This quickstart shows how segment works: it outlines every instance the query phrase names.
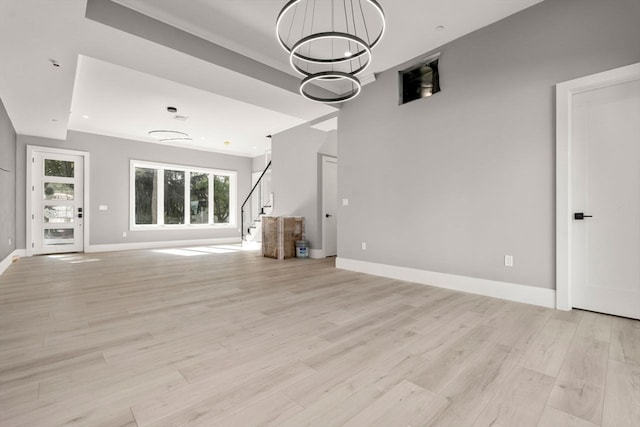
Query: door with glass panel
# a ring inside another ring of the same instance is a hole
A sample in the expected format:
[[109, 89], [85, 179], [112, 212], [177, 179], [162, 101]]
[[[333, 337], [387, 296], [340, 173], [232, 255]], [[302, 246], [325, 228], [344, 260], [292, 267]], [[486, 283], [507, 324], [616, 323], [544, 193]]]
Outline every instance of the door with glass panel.
[[32, 159], [32, 201], [31, 206], [32, 244], [33, 254], [47, 254], [73, 252], [80, 252], [84, 251], [83, 220], [84, 212], [83, 197], [84, 158], [81, 156], [34, 151]]

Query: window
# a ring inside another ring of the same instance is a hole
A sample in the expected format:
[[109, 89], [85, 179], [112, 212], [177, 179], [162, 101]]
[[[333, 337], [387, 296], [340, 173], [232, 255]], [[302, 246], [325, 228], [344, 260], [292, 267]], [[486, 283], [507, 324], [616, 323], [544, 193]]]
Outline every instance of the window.
[[204, 173], [191, 173], [190, 190], [190, 206], [191, 224], [207, 224], [209, 221], [209, 208], [208, 204], [209, 200], [209, 175]]
[[237, 172], [233, 171], [212, 170], [175, 165], [159, 164], [140, 161], [131, 161], [131, 227], [140, 229], [175, 228], [195, 226], [235, 227], [236, 189]]
[[222, 176], [216, 175], [214, 182], [214, 192], [217, 202], [214, 206], [214, 223], [224, 223], [228, 222], [229, 214], [229, 176]]
[[185, 224], [185, 171], [171, 170], [164, 170], [164, 224]]
[[157, 177], [157, 170], [148, 168], [135, 168], [135, 224], [157, 224], [157, 202], [158, 198]]
[[400, 86], [400, 104], [404, 104], [422, 98], [429, 97], [436, 93], [440, 92], [440, 80], [438, 64], [439, 62], [439, 53], [424, 60], [420, 63], [408, 69], [399, 72]]

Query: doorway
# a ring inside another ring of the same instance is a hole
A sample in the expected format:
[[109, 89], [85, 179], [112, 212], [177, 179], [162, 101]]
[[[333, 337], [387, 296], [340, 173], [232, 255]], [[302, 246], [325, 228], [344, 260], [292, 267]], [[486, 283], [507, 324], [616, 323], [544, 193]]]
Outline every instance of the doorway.
[[632, 318], [640, 319], [640, 189], [640, 63], [557, 85], [558, 109], [558, 172], [558, 219], [557, 288], [558, 308], [565, 309], [578, 308]]
[[88, 234], [86, 230], [87, 216], [85, 205], [87, 198], [85, 182], [88, 170], [88, 153], [67, 150], [28, 146], [27, 151], [27, 193], [27, 255], [33, 255], [78, 252], [84, 252]]
[[337, 256], [337, 161], [336, 157], [322, 156], [322, 163], [322, 236], [324, 257]]

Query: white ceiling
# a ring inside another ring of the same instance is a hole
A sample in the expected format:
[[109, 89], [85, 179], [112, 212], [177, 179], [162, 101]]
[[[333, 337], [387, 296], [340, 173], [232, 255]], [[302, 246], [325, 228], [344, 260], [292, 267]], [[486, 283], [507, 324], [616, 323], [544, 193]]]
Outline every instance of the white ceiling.
[[[184, 44], [179, 48], [167, 41], [133, 34], [86, 18], [87, 0], [1, 0], [0, 8], [0, 96], [18, 133], [64, 140], [69, 129], [152, 142], [146, 133], [154, 128], [182, 130], [193, 136], [188, 147], [247, 156], [259, 155], [269, 144], [264, 136], [335, 112], [335, 108], [307, 101], [285, 85], [292, 75], [287, 56], [275, 39], [275, 18], [286, 0], [115, 0], [120, 4], [260, 62], [247, 61], [238, 56], [230, 59], [196, 54]], [[542, 0], [380, 0], [387, 16], [387, 33], [375, 51], [371, 71], [379, 72], [433, 50], [454, 39], [537, 3]], [[180, 115], [190, 116], [186, 122], [178, 122], [165, 110], [168, 105], [177, 107]], [[276, 75], [262, 64], [280, 70], [282, 78]], [[50, 60], [57, 60], [61, 66], [53, 67]], [[203, 51], [203, 45], [193, 38], [193, 42]]]
[[[269, 148], [270, 141], [266, 136], [305, 122], [302, 118], [297, 118], [276, 111], [218, 95], [210, 92], [81, 55], [78, 65], [69, 121], [69, 129], [118, 137], [141, 139], [150, 142], [157, 142], [146, 135], [152, 130], [173, 130], [187, 133], [193, 140], [165, 144], [239, 154], [253, 157], [262, 153]], [[178, 113], [167, 113], [167, 106], [176, 106]], [[175, 120], [176, 115], [187, 119]]]

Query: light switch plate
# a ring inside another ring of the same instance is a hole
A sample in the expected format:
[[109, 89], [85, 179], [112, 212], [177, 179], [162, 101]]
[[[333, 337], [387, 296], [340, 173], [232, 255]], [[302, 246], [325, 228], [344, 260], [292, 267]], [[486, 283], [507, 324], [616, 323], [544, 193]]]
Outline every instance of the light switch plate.
[[504, 262], [505, 266], [509, 267], [513, 267], [513, 256], [509, 255], [505, 255], [504, 260]]

